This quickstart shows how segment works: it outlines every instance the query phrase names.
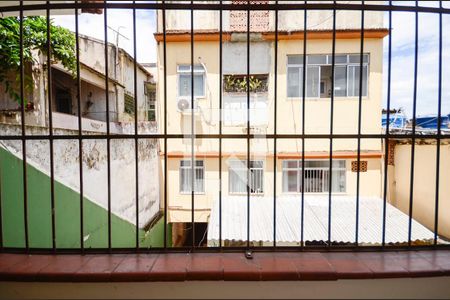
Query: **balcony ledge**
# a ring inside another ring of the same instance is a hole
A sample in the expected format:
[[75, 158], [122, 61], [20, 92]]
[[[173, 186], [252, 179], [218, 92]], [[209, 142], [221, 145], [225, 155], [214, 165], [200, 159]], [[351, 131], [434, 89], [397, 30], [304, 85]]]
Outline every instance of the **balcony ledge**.
[[220, 281], [325, 281], [345, 279], [375, 279], [450, 276], [450, 250], [429, 250], [425, 251], [375, 252], [256, 252], [253, 259], [246, 259], [242, 253], [147, 254], [79, 255], [48, 255], [0, 254], [0, 281], [38, 282], [144, 282], [167, 281], [192, 281], [197, 280]]

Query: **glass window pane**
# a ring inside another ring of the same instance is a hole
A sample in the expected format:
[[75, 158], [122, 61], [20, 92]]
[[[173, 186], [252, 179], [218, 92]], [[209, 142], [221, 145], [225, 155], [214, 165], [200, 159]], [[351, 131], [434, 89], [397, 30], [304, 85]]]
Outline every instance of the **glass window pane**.
[[345, 192], [346, 186], [346, 177], [345, 170], [333, 170], [332, 183], [332, 192], [337, 192], [342, 193], [340, 192]]
[[[360, 72], [360, 66], [349, 66], [349, 74], [348, 78], [349, 82], [349, 96], [353, 96], [355, 97], [359, 96], [359, 92]], [[367, 76], [368, 66], [363, 66], [363, 77], [362, 75], [363, 85], [362, 96], [367, 96], [367, 86], [368, 84], [367, 80]]]
[[204, 96], [204, 76], [202, 75], [194, 75], [194, 96]]
[[293, 56], [288, 56], [288, 64], [292, 64], [303, 65], [303, 55], [297, 55]]
[[179, 65], [178, 67], [178, 71], [181, 72], [189, 72], [191, 68], [190, 69], [190, 65]]
[[299, 183], [299, 172], [297, 171], [288, 171], [284, 172], [285, 176], [284, 181], [284, 187], [283, 191], [286, 192], [299, 192], [298, 181]]
[[180, 160], [180, 165], [183, 166], [190, 166], [191, 165], [191, 161], [189, 160], [182, 160], [181, 162]]
[[367, 96], [368, 94], [368, 66], [363, 66], [363, 74], [362, 81], [363, 79], [362, 86], [362, 96]]
[[[335, 58], [335, 64], [343, 64], [347, 63], [347, 57], [349, 56], [345, 55], [336, 55]], [[333, 62], [332, 61], [332, 56], [330, 55], [329, 59], [329, 63]]]
[[314, 66], [308, 66], [307, 69], [307, 96], [310, 97], [319, 97], [319, 93], [320, 73], [320, 67]]
[[288, 67], [288, 97], [300, 97], [302, 93], [303, 85], [303, 68], [301, 67]]
[[327, 64], [327, 56], [325, 55], [309, 55], [307, 56], [308, 62], [307, 60], [307, 65], [314, 64]]
[[335, 96], [345, 97], [347, 94], [347, 67], [345, 66], [336, 66], [335, 69]]
[[[349, 62], [351, 63], [355, 63], [360, 64], [360, 54], [352, 54], [354, 55], [349, 55]], [[368, 63], [369, 61], [369, 55], [365, 54], [363, 56], [363, 61], [364, 63]]]
[[191, 84], [190, 80], [191, 76], [189, 75], [184, 74], [180, 74], [179, 77], [179, 96], [181, 96], [186, 97], [191, 96]]

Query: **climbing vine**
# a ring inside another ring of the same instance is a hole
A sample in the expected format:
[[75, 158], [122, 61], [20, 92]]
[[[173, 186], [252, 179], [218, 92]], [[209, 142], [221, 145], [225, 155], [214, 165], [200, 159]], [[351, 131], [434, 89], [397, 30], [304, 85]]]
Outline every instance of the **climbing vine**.
[[[18, 17], [9, 17], [5, 18], [0, 18], [0, 84], [4, 85], [7, 94], [20, 105], [22, 102], [20, 95], [20, 22]], [[47, 56], [48, 51], [47, 46], [47, 19], [44, 17], [28, 17], [23, 19], [23, 64], [37, 63], [32, 51], [38, 51], [38, 53]], [[59, 26], [54, 25], [52, 21], [50, 22], [51, 52], [51, 58], [53, 62], [59, 62], [74, 75], [76, 68], [75, 35], [69, 30]], [[32, 90], [33, 86], [33, 81], [30, 75], [25, 75], [24, 80], [25, 90]], [[26, 104], [26, 99], [23, 100], [24, 104]]]

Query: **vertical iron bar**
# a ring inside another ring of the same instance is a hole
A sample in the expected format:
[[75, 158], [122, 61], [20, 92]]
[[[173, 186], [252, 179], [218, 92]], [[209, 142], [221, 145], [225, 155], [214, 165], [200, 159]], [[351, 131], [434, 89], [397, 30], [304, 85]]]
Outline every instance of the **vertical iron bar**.
[[[139, 156], [138, 123], [138, 107], [137, 76], [137, 47], [136, 24], [136, 8], [137, 7], [133, 6], [133, 43], [134, 65], [134, 92], [135, 108], [134, 130], [135, 152], [135, 192], [136, 224], [135, 228], [136, 232], [135, 240], [136, 246], [136, 250], [140, 249], [139, 248]], [[134, 0], [132, 4], [137, 4]]]
[[[334, 98], [335, 90], [334, 92], [335, 76], [335, 63], [336, 41], [336, 9], [334, 6], [333, 11], [333, 24], [332, 47], [332, 71], [331, 69], [332, 74], [331, 87], [330, 110], [330, 146], [329, 169], [329, 201], [328, 206], [329, 204], [328, 213], [328, 246], [331, 247], [331, 239], [332, 219], [331, 221], [332, 213], [332, 173], [333, 151], [333, 140], [332, 136], [333, 134], [334, 112]], [[336, 5], [336, 1], [334, 1], [334, 5]]]
[[3, 218], [2, 203], [3, 205], [2, 198], [3, 200], [2, 193], [3, 190], [2, 185], [3, 181], [2, 180], [2, 171], [3, 167], [0, 159], [0, 251], [2, 251], [4, 247], [3, 238]]
[[[439, 62], [438, 101], [438, 114], [437, 137], [436, 168], [436, 179], [435, 202], [435, 209], [434, 232], [434, 245], [437, 245], [438, 236], [439, 216], [439, 207], [440, 173], [440, 157], [441, 135], [441, 125], [442, 103], [442, 48], [443, 50], [442, 41], [442, 11], [439, 14]], [[442, 10], [442, 1], [439, 1], [439, 6]]]
[[[385, 159], [384, 163], [385, 167], [384, 172], [384, 180], [383, 203], [382, 240], [382, 247], [385, 247], [386, 239], [386, 215], [388, 183], [387, 177], [388, 179], [389, 151], [389, 142], [390, 126], [391, 92], [391, 70], [392, 48], [392, 12], [393, 11], [389, 10], [388, 14], [389, 21], [388, 36], [388, 59], [387, 98], [387, 119], [385, 133]], [[388, 5], [392, 5], [392, 1], [390, 0]]]
[[[83, 193], [83, 151], [82, 128], [81, 105], [81, 84], [80, 69], [79, 36], [78, 7], [75, 10], [75, 26], [76, 48], [76, 67], [77, 89], [77, 101], [78, 123], [78, 128], [79, 162], [79, 172], [80, 194], [80, 245], [81, 253], [84, 254], [84, 223], [83, 212], [84, 208]], [[76, 5], [79, 1], [77, 0]]]
[[23, 36], [24, 32], [23, 23], [24, 19], [23, 10], [23, 1], [21, 0], [20, 3], [20, 29], [19, 27], [20, 33], [20, 47], [19, 45], [20, 51], [19, 55], [20, 63], [20, 86], [21, 108], [21, 120], [22, 142], [22, 155], [23, 177], [23, 193], [24, 215], [24, 226], [25, 246], [27, 253], [29, 250], [29, 243], [28, 220], [28, 202], [27, 179], [27, 168], [26, 145], [26, 138], [25, 115], [25, 108], [24, 73], [24, 54], [23, 56], [24, 48], [24, 41]]
[[[414, 189], [414, 178], [415, 156], [415, 151], [416, 129], [416, 121], [417, 99], [417, 83], [418, 61], [418, 12], [416, 9], [415, 14], [415, 40], [414, 77], [414, 82], [413, 105], [412, 134], [411, 157], [410, 188], [409, 211], [408, 236], [408, 246], [411, 246], [412, 226], [413, 207]], [[416, 8], [418, 8], [418, 0], [416, 0]]]
[[249, 6], [251, 1], [247, 0], [247, 58], [246, 56], [247, 62], [247, 72], [246, 81], [247, 103], [247, 160], [246, 164], [247, 170], [247, 248], [250, 248], [250, 180], [251, 176], [250, 165], [250, 90], [249, 86], [250, 68], [250, 10]]
[[[359, 236], [359, 215], [360, 193], [360, 175], [361, 153], [361, 144], [362, 110], [362, 98], [363, 78], [364, 48], [364, 31], [365, 13], [364, 8], [361, 11], [361, 30], [360, 53], [360, 68], [359, 89], [358, 126], [357, 152], [357, 171], [356, 194], [356, 207], [355, 240], [355, 246], [358, 246]], [[363, 6], [365, 1], [362, 1]]]
[[[51, 45], [50, 18], [50, 10], [47, 6], [46, 14], [47, 28], [46, 27], [47, 47], [47, 83], [48, 105], [49, 127], [49, 134], [50, 168], [50, 176], [51, 180], [50, 184], [51, 190], [51, 216], [52, 238], [52, 246], [54, 253], [56, 250], [56, 240], [55, 217], [55, 199], [54, 176], [54, 151], [53, 130], [52, 107], [52, 88], [51, 55], [52, 50]], [[47, 1], [47, 5], [49, 5], [50, 1]]]
[[195, 98], [194, 100], [195, 95], [194, 90], [194, 19], [193, 0], [191, 0], [191, 7], [190, 11], [191, 21], [191, 38], [190, 42], [191, 50], [190, 56], [191, 62], [191, 219], [192, 225], [191, 223], [192, 231], [192, 252], [195, 248], [195, 213], [194, 209], [195, 201], [195, 165], [194, 144], [195, 140], [194, 133], [195, 135], [194, 124], [194, 104]]
[[[223, 102], [222, 96], [223, 90], [222, 92], [223, 86], [222, 87], [223, 78], [223, 63], [222, 59], [223, 51], [223, 44], [222, 46], [223, 40], [223, 12], [222, 5], [220, 9], [219, 22], [219, 248], [222, 249], [222, 124], [222, 108]], [[222, 0], [220, 0], [220, 4], [223, 5]]]
[[[168, 212], [167, 205], [167, 177], [168, 165], [167, 161], [168, 157], [167, 152], [168, 152], [167, 143], [167, 50], [166, 27], [166, 11], [165, 6], [163, 6], [162, 13], [163, 44], [163, 77], [164, 109], [164, 250], [167, 251], [167, 225], [168, 221], [167, 216]], [[161, 1], [165, 5], [165, 0]]]
[[[303, 134], [302, 143], [302, 156], [301, 160], [302, 164], [301, 191], [301, 246], [303, 247], [305, 246], [304, 235], [304, 210], [305, 190], [304, 186], [305, 182], [305, 137], [304, 139], [305, 131], [305, 119], [306, 115], [305, 111], [306, 107], [306, 86], [307, 54], [307, 10], [305, 7], [304, 14], [304, 18], [303, 41], [303, 67], [302, 82], [303, 80], [302, 87], [302, 136]], [[308, 2], [305, 0], [305, 5]]]
[[[106, 112], [107, 144], [107, 190], [108, 212], [108, 249], [111, 253], [112, 243], [111, 220], [111, 177], [110, 154], [110, 118], [109, 95], [109, 78], [108, 55], [108, 43], [107, 12], [107, 1], [105, 1], [104, 12], [104, 28], [105, 48], [104, 46], [105, 54], [105, 85], [106, 107]], [[115, 50], [118, 51], [118, 49]]]
[[[275, 42], [274, 57], [275, 55], [274, 62], [274, 144], [273, 167], [273, 177], [274, 181], [273, 186], [273, 203], [274, 207], [273, 216], [274, 220], [273, 229], [273, 246], [276, 247], [276, 216], [277, 210], [276, 212], [277, 205], [276, 201], [277, 197], [276, 183], [277, 175], [277, 103], [278, 81], [278, 24], [278, 20], [279, 14], [278, 9], [275, 9]], [[278, 1], [275, 1], [276, 6], [278, 3]]]

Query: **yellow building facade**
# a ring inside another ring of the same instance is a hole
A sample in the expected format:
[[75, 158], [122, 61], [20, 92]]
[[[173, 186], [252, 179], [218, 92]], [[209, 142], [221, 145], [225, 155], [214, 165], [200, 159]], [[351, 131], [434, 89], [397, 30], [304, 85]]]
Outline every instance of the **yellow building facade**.
[[[306, 50], [306, 71], [303, 67], [304, 34], [301, 30], [293, 32], [281, 30], [276, 43], [269, 24], [268, 32], [251, 32], [249, 46], [245, 33], [229, 31], [223, 32], [221, 48], [219, 31], [202, 28], [194, 30], [194, 42], [191, 47], [190, 30], [184, 31], [168, 26], [165, 36], [160, 32], [154, 35], [158, 43], [158, 116], [159, 132], [178, 137], [168, 139], [166, 149], [163, 140], [160, 141], [161, 173], [164, 177], [164, 159], [167, 158], [167, 202], [168, 222], [175, 224], [191, 223], [193, 214], [195, 223], [208, 223], [212, 206], [220, 194], [224, 202], [227, 197], [247, 195], [247, 174], [250, 180], [249, 188], [250, 200], [257, 201], [258, 197], [300, 196], [302, 192], [310, 194], [329, 194], [330, 186], [334, 195], [357, 195], [357, 178], [358, 140], [353, 136], [358, 134], [359, 103], [359, 72], [362, 68], [361, 124], [360, 133], [365, 134], [381, 134], [382, 77], [383, 69], [383, 39], [388, 32], [375, 22], [364, 31], [363, 67], [361, 63], [361, 34], [359, 28], [341, 29], [336, 31], [334, 68], [335, 72], [334, 99], [332, 103], [331, 90], [333, 41], [331, 32], [327, 29], [307, 31]], [[382, 140], [372, 139], [360, 139], [360, 196], [382, 197]], [[331, 118], [333, 134], [343, 135], [332, 140], [333, 162], [330, 175], [330, 139], [326, 136], [331, 130]], [[302, 76], [306, 73], [305, 100], [303, 100]], [[250, 159], [250, 173], [246, 169], [247, 153]], [[250, 50], [250, 66], [247, 68], [247, 54]], [[160, 192], [164, 198], [164, 184]], [[174, 234], [181, 230], [174, 226]], [[247, 101], [251, 103], [247, 114]], [[198, 136], [193, 141], [191, 133]], [[195, 167], [191, 168], [193, 155]], [[190, 89], [194, 81], [194, 92]], [[247, 91], [247, 81], [251, 84]], [[194, 93], [194, 103], [190, 102]], [[307, 139], [300, 138], [303, 133]]]

